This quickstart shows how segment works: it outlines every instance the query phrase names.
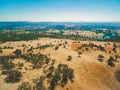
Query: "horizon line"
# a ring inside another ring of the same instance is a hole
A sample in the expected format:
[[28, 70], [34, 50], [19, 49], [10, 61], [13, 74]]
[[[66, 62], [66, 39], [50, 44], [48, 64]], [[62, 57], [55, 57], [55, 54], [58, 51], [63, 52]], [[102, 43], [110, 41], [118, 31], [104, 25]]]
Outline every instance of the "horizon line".
[[9, 20], [11, 21], [0, 21], [1, 22], [74, 22], [78, 23], [82, 22], [80, 23], [89, 22], [97, 22], [95, 23], [99, 22], [97, 23], [102, 22], [115, 22], [120, 23], [120, 21], [35, 21], [23, 20], [14, 20], [16, 21], [12, 20], [14, 21]]

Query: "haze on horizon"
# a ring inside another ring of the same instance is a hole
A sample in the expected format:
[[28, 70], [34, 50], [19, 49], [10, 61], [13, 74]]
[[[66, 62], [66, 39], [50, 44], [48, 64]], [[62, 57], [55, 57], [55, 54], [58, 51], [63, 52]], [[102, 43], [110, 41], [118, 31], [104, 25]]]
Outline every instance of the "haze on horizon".
[[58, 21], [69, 21], [76, 22], [74, 21], [97, 22], [120, 22], [120, 0], [0, 0], [0, 21]]

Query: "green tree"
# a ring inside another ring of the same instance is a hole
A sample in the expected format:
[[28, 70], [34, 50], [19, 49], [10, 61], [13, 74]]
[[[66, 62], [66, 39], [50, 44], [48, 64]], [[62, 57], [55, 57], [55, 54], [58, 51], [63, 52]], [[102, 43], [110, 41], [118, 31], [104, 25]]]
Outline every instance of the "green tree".
[[0, 54], [4, 53], [3, 52], [0, 48]]
[[9, 83], [14, 83], [19, 82], [22, 76], [22, 73], [19, 71], [15, 70], [11, 70], [11, 72], [9, 72], [9, 73], [5, 79], [6, 82]]
[[78, 55], [80, 56], [78, 56], [79, 58], [82, 53], [81, 51], [78, 51]]
[[108, 60], [108, 65], [112, 67], [114, 67], [115, 66], [114, 61], [116, 61], [111, 55]]
[[120, 70], [117, 70], [114, 74], [115, 77], [118, 82], [120, 82]]
[[20, 57], [22, 53], [22, 52], [20, 49], [16, 49], [14, 53], [16, 56], [16, 57]]
[[41, 76], [36, 83], [36, 89], [34, 90], [46, 90], [46, 86], [45, 88], [44, 83], [45, 77], [43, 76]]
[[71, 61], [72, 60], [72, 56], [68, 56], [67, 59], [67, 61]]
[[69, 79], [72, 83], [74, 80], [73, 81], [74, 77], [74, 73], [73, 69], [69, 68], [67, 64], [59, 64], [57, 68], [56, 70], [55, 68], [53, 75], [51, 75], [52, 77], [50, 79], [50, 84], [49, 89], [51, 90], [55, 90], [55, 88], [57, 85], [61, 85], [61, 87], [64, 87], [67, 83]]
[[101, 54], [98, 55], [98, 59], [101, 63], [102, 62], [104, 58], [105, 57]]
[[21, 86], [19, 86], [17, 90], [32, 90], [32, 89], [29, 83], [27, 82], [23, 82]]

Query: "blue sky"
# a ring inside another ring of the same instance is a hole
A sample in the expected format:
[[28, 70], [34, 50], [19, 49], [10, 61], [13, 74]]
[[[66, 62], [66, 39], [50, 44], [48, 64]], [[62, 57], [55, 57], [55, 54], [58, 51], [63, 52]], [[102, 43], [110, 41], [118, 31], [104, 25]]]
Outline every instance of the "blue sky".
[[0, 21], [87, 21], [91, 22], [91, 21], [95, 22], [99, 22], [120, 21], [120, 0], [0, 0]]

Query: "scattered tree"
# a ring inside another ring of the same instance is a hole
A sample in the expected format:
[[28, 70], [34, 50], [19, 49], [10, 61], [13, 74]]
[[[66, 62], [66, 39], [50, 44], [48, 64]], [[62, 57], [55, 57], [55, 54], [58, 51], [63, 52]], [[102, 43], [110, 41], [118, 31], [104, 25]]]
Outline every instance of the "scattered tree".
[[78, 51], [78, 55], [80, 56], [78, 56], [79, 58], [82, 53], [81, 51]]
[[6, 82], [9, 83], [14, 83], [19, 82], [22, 76], [21, 72], [16, 70], [11, 70], [11, 71], [7, 76], [5, 79]]
[[114, 67], [115, 66], [114, 61], [116, 61], [113, 57], [109, 56], [111, 57], [108, 59], [108, 64], [109, 66]]
[[17, 58], [21, 56], [22, 52], [20, 49], [16, 49], [14, 53], [15, 54]]
[[17, 90], [33, 90], [28, 82], [23, 82], [21, 86], [20, 87], [19, 85]]
[[102, 62], [104, 58], [105, 57], [101, 54], [98, 55], [98, 59], [101, 63]]
[[72, 60], [72, 56], [68, 56], [67, 59], [67, 61], [71, 61]]
[[120, 70], [117, 70], [114, 74], [115, 77], [118, 82], [120, 82]]

